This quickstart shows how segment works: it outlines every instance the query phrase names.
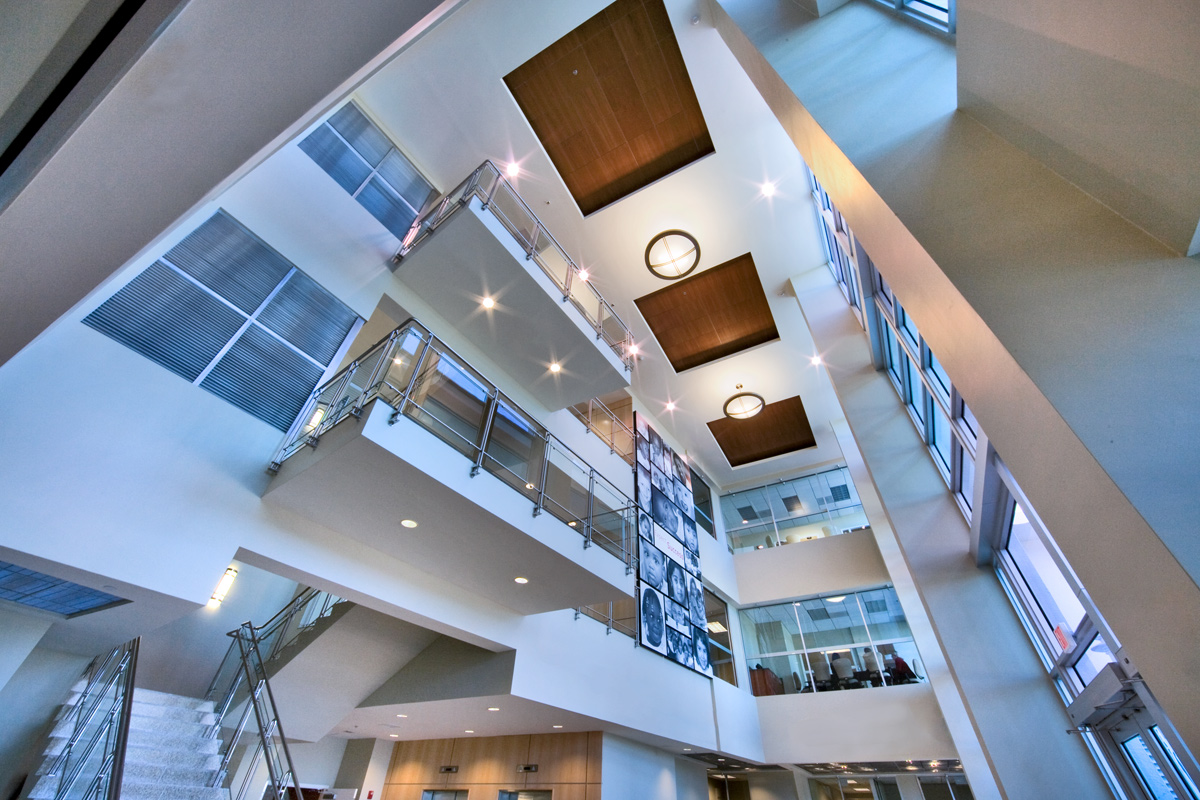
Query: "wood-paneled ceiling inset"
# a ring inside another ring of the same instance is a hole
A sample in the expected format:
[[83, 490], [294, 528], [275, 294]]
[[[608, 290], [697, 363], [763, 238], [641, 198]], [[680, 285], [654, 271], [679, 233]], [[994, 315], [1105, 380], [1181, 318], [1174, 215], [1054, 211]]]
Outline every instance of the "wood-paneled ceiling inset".
[[677, 373], [779, 338], [770, 308], [751, 255], [747, 253], [703, 272], [675, 282], [664, 288], [634, 301]]
[[725, 417], [706, 423], [731, 466], [736, 467], [753, 462], [815, 446], [816, 442], [800, 396], [766, 404], [760, 413], [748, 419], [736, 419]]
[[585, 216], [715, 151], [662, 0], [617, 0], [506, 76], [505, 82]]

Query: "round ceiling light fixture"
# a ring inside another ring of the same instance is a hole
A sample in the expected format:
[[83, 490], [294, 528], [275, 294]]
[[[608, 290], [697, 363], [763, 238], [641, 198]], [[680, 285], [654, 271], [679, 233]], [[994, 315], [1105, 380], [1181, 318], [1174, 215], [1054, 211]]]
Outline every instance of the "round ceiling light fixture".
[[664, 280], [677, 280], [691, 273], [699, 263], [700, 255], [700, 247], [696, 239], [690, 234], [682, 230], [672, 229], [657, 234], [647, 246], [645, 253], [645, 264], [651, 273]]
[[739, 383], [736, 387], [738, 392], [729, 398], [725, 403], [723, 408], [724, 414], [728, 417], [736, 419], [747, 419], [760, 413], [765, 404], [764, 398], [757, 394], [749, 392], [742, 392], [743, 385]]

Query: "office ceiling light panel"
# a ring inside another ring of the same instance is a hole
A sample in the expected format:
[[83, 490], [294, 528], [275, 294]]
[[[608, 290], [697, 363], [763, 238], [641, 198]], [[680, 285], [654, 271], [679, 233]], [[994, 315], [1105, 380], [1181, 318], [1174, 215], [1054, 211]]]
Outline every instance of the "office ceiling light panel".
[[748, 253], [679, 281], [634, 301], [676, 372], [681, 372], [779, 338], [769, 305], [751, 255]]
[[731, 466], [735, 467], [776, 456], [815, 446], [816, 442], [801, 399], [797, 396], [773, 403], [767, 403], [760, 414], [748, 419], [736, 419], [725, 417], [706, 423]]
[[618, 0], [503, 78], [581, 210], [585, 216], [715, 151], [662, 0]]

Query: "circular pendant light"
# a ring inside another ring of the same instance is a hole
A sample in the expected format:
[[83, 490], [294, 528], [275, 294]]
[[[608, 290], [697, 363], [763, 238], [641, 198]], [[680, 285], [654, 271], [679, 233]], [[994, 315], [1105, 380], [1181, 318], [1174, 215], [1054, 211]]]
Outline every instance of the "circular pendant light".
[[676, 280], [690, 274], [699, 263], [700, 249], [698, 242], [691, 234], [681, 230], [674, 229], [660, 232], [649, 243], [645, 252], [645, 264], [651, 273], [664, 280]]
[[725, 416], [736, 419], [747, 419], [760, 413], [766, 403], [760, 395], [749, 392], [741, 392], [742, 384], [738, 384], [736, 388], [739, 392], [730, 397], [725, 403], [723, 409]]

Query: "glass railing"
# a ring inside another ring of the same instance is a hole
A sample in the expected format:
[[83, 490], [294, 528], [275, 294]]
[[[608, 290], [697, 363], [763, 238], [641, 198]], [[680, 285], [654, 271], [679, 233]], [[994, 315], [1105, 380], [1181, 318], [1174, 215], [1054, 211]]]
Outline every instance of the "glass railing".
[[726, 495], [721, 498], [721, 508], [725, 518], [726, 535], [733, 552], [771, 548], [836, 535], [867, 527], [868, 521], [847, 468], [839, 467]]
[[845, 690], [924, 682], [924, 668], [894, 589], [882, 588], [814, 598], [739, 611], [753, 694], [757, 696]]
[[306, 445], [315, 447], [322, 434], [349, 417], [359, 418], [366, 404], [378, 398], [393, 408], [392, 422], [406, 416], [473, 462], [472, 475], [484, 469], [533, 502], [535, 516], [545, 511], [582, 534], [585, 547], [595, 544], [623, 561], [628, 573], [636, 567], [636, 508], [633, 502], [620, 490], [546, 430], [416, 320], [410, 319], [325, 383], [315, 389], [272, 460], [271, 471]]
[[395, 257], [398, 262], [474, 196], [481, 200], [483, 208], [491, 212], [514, 238], [530, 259], [536, 263], [562, 293], [564, 302], [569, 301], [584, 317], [595, 332], [616, 354], [628, 371], [632, 365], [632, 333], [588, 278], [586, 271], [579, 267], [549, 232], [494, 163], [486, 160], [465, 180], [449, 193], [424, 209], [414, 222]]
[[603, 440], [609, 446], [609, 450], [633, 466], [636, 458], [634, 433], [629, 426], [600, 399], [596, 398], [570, 407], [570, 412], [586, 426], [587, 430]]
[[585, 617], [595, 620], [605, 625], [610, 633], [615, 631], [631, 638], [636, 638], [636, 604], [632, 598], [624, 598], [620, 600], [576, 608], [576, 618]]

